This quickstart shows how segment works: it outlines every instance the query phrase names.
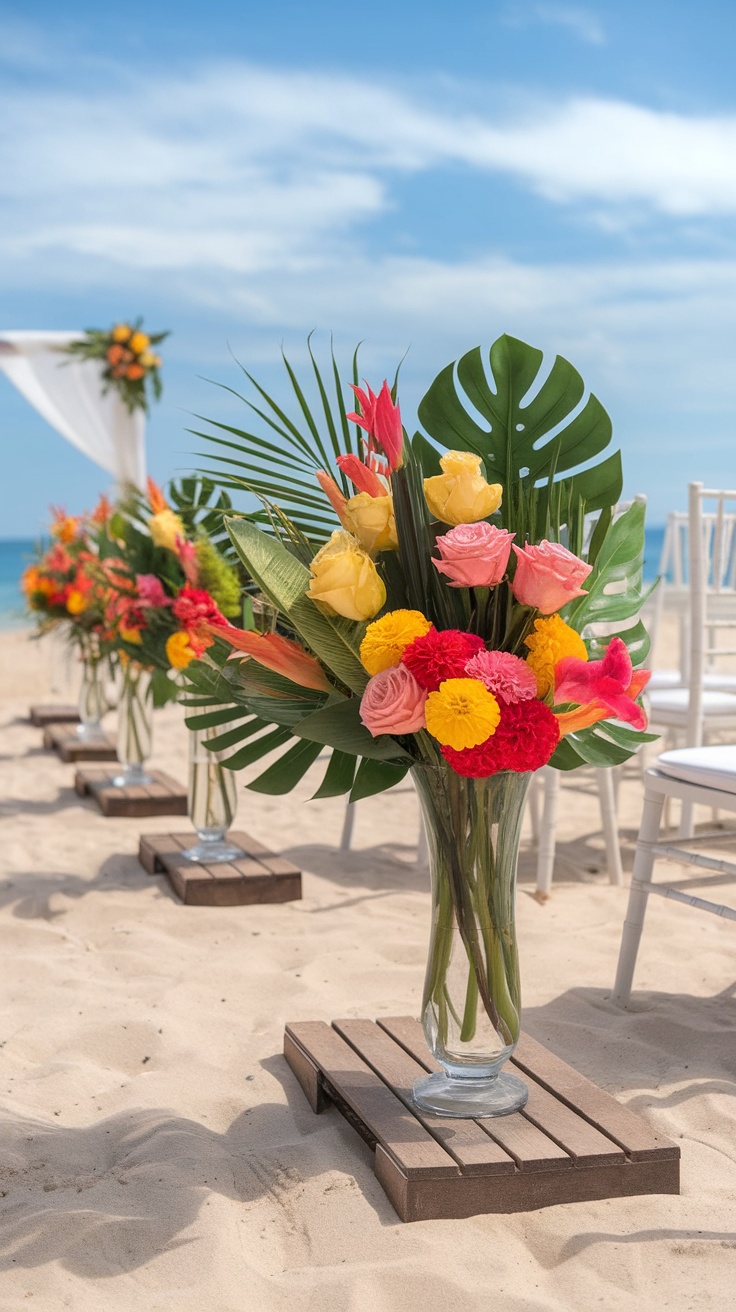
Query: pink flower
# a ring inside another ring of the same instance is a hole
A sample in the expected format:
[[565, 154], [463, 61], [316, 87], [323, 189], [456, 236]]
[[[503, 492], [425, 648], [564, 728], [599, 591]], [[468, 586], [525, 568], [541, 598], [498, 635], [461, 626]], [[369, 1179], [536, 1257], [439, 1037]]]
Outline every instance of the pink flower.
[[539, 545], [528, 544], [523, 548], [512, 545], [518, 561], [511, 589], [516, 599], [523, 605], [536, 608], [544, 615], [551, 615], [573, 599], [587, 593], [580, 585], [592, 571], [592, 566], [582, 561], [563, 546], [543, 540]]
[[575, 657], [565, 657], [555, 666], [555, 704], [578, 703], [578, 709], [558, 715], [561, 735], [577, 731], [603, 719], [614, 718], [629, 724], [637, 730], [645, 730], [648, 718], [637, 700], [649, 679], [651, 671], [642, 670], [634, 671], [626, 645], [620, 637], [613, 637], [601, 661], [584, 661]]
[[404, 665], [384, 669], [370, 679], [361, 699], [360, 716], [363, 723], [374, 737], [383, 734], [406, 734], [416, 732], [425, 727], [425, 704], [428, 694]]
[[450, 587], [495, 587], [504, 576], [509, 558], [513, 534], [493, 526], [484, 521], [459, 525], [436, 539], [442, 560], [432, 560], [436, 568], [450, 580]]
[[466, 675], [478, 679], [500, 700], [507, 705], [531, 699], [537, 696], [537, 677], [526, 662], [510, 653], [493, 650], [485, 650], [472, 657], [465, 667]]
[[394, 403], [386, 380], [384, 380], [380, 393], [376, 396], [367, 384], [367, 393], [355, 386], [351, 385], [361, 408], [361, 414], [353, 412], [346, 416], [369, 433], [369, 451], [373, 451], [375, 443], [386, 457], [391, 471], [398, 469], [403, 464], [403, 431], [399, 405]]
[[171, 599], [166, 596], [161, 582], [157, 576], [152, 574], [138, 574], [135, 579], [140, 602], [147, 607], [156, 608], [171, 605]]
[[175, 545], [177, 556], [188, 583], [193, 586], [197, 585], [199, 572], [195, 545], [177, 534]]
[[355, 454], [337, 456], [336, 464], [361, 492], [367, 492], [371, 497], [375, 498], [387, 495], [387, 487], [373, 470], [367, 465]]

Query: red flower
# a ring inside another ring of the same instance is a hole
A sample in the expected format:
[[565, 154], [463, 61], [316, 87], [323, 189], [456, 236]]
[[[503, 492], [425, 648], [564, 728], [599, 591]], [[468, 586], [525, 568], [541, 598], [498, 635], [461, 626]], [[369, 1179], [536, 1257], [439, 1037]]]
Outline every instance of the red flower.
[[391, 471], [398, 469], [403, 463], [403, 430], [399, 405], [394, 403], [386, 380], [385, 379], [377, 397], [368, 385], [367, 392], [351, 384], [362, 413], [351, 412], [346, 416], [369, 433], [369, 452], [377, 447], [386, 458]]
[[484, 778], [501, 771], [526, 772], [535, 771], [548, 763], [559, 741], [559, 729], [556, 717], [544, 702], [536, 699], [501, 706], [501, 718], [494, 734], [478, 747], [457, 750], [446, 746], [442, 748], [443, 756], [458, 774], [471, 778]]
[[213, 640], [206, 628], [207, 624], [219, 625], [228, 628], [230, 624], [220, 611], [215, 601], [206, 590], [197, 589], [186, 583], [173, 605], [173, 614], [179, 621], [189, 637], [190, 644], [199, 657], [207, 647], [211, 646]]
[[442, 682], [448, 679], [465, 677], [465, 668], [469, 659], [484, 647], [483, 640], [479, 636], [458, 630], [432, 631], [414, 639], [405, 649], [402, 656], [402, 661], [414, 676], [420, 686], [430, 691], [438, 690]]

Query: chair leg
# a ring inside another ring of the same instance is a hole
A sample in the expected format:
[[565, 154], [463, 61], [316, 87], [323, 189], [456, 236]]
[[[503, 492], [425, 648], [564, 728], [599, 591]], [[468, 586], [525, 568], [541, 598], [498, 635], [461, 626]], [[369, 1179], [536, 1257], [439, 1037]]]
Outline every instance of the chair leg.
[[544, 900], [549, 896], [552, 881], [556, 844], [556, 832], [557, 810], [560, 781], [559, 771], [552, 768], [545, 768], [543, 776], [544, 800], [540, 831], [537, 867], [536, 894]]
[[693, 837], [694, 831], [694, 803], [683, 801], [681, 805], [681, 809], [680, 824], [678, 834], [678, 838], [689, 839]]
[[343, 827], [339, 847], [339, 851], [350, 851], [355, 818], [356, 803], [348, 803], [346, 804]]
[[612, 999], [617, 1005], [625, 1008], [629, 1000], [649, 893], [646, 885], [650, 884], [655, 857], [653, 847], [659, 836], [664, 800], [663, 794], [645, 793], [644, 805], [633, 870], [632, 882], [622, 936]]
[[600, 768], [597, 772], [602, 825], [605, 842], [609, 883], [622, 887], [623, 877], [613, 774], [613, 768]]

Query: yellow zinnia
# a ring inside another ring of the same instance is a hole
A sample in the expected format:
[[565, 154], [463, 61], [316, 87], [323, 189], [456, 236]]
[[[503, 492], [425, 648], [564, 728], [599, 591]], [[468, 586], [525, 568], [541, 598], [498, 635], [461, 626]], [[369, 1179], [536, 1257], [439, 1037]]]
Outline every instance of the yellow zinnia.
[[71, 589], [66, 600], [66, 606], [67, 612], [71, 615], [76, 615], [80, 614], [87, 608], [88, 602], [87, 596], [80, 589]]
[[130, 349], [136, 354], [139, 354], [146, 350], [150, 344], [150, 338], [146, 333], [139, 331], [135, 331], [131, 336], [128, 344]]
[[437, 691], [429, 693], [425, 708], [427, 730], [444, 746], [449, 746], [457, 750], [478, 746], [494, 734], [500, 720], [500, 709], [496, 699], [479, 680], [468, 678], [454, 678], [443, 681]]
[[123, 344], [128, 342], [131, 336], [132, 330], [130, 326], [124, 323], [120, 323], [113, 328], [111, 335], [113, 341], [118, 344]]
[[168, 638], [165, 645], [166, 655], [171, 667], [178, 670], [186, 668], [195, 657], [195, 653], [191, 646], [188, 635], [185, 631], [177, 631]]
[[415, 610], [397, 609], [386, 614], [369, 625], [360, 647], [360, 657], [365, 668], [371, 676], [398, 665], [405, 649], [416, 638], [429, 632], [432, 625], [421, 612]]
[[554, 688], [555, 676], [555, 666], [566, 657], [572, 656], [587, 661], [588, 655], [585, 644], [577, 631], [573, 630], [557, 613], [547, 617], [537, 619], [534, 623], [534, 631], [524, 641], [530, 653], [526, 661], [537, 677], [538, 696], [543, 697]]

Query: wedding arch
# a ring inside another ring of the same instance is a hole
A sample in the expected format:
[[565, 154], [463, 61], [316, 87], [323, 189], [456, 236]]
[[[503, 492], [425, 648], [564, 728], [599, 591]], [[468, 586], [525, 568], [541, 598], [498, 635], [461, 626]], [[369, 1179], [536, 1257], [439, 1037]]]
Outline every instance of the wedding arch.
[[62, 354], [60, 349], [85, 336], [80, 332], [0, 331], [0, 369], [43, 418], [73, 445], [114, 477], [119, 484], [131, 483], [140, 488], [144, 488], [146, 475], [145, 438], [145, 414], [139, 409], [130, 414], [114, 388], [105, 392], [100, 362]]

